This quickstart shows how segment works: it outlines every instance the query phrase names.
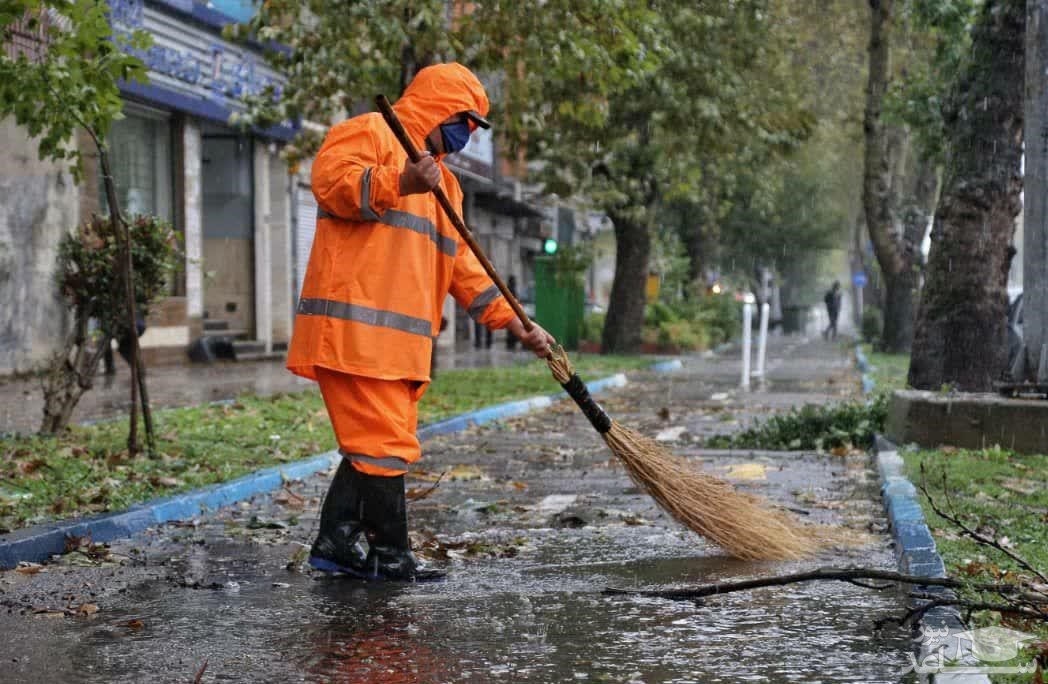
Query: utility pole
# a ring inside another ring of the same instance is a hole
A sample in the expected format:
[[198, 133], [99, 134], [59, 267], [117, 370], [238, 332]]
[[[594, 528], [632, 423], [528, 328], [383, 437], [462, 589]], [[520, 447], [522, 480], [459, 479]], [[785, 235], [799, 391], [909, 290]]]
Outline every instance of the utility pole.
[[1027, 0], [1027, 13], [1025, 51], [1025, 99], [1024, 126], [1025, 162], [1024, 174], [1023, 309], [1023, 335], [1027, 358], [1027, 377], [1031, 376], [1040, 384], [1048, 383], [1048, 278], [1048, 72], [1048, 0]]

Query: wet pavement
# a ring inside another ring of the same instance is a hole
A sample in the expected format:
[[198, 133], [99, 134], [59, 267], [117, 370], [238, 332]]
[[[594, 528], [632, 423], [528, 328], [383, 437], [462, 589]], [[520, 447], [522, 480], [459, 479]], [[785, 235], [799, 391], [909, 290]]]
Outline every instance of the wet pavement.
[[[232, 399], [244, 392], [265, 396], [314, 388], [314, 383], [289, 373], [282, 360], [238, 362], [219, 361], [209, 364], [195, 364], [156, 366], [148, 369], [148, 385], [151, 403], [154, 408], [190, 406], [217, 400]], [[28, 433], [38, 430], [42, 419], [43, 397], [39, 380], [33, 378], [11, 379], [0, 378], [0, 435], [13, 432]], [[72, 420], [76, 423], [125, 416], [129, 405], [130, 377], [128, 366], [117, 356], [117, 373], [113, 376], [98, 375], [93, 389], [86, 393], [75, 409]], [[533, 357], [522, 351], [510, 352], [501, 347], [477, 350], [465, 344], [453, 350], [441, 350], [437, 358], [438, 369], [467, 368], [510, 365], [529, 362]]]
[[167, 525], [105, 548], [70, 554], [34, 574], [0, 572], [0, 668], [4, 681], [150, 682], [190, 680], [206, 660], [205, 682], [746, 682], [901, 682], [908, 635], [893, 630], [875, 631], [873, 621], [903, 612], [898, 594], [873, 592], [843, 583], [802, 585], [726, 595], [698, 603], [602, 594], [605, 587], [668, 587], [837, 565], [893, 566], [893, 558], [880, 507], [876, 477], [866, 455], [714, 451], [701, 448], [702, 436], [731, 430], [801, 400], [827, 401], [856, 391], [843, 348], [823, 343], [778, 342], [765, 390], [738, 393], [731, 360], [688, 360], [684, 369], [670, 374], [632, 373], [629, 386], [603, 396], [604, 407], [620, 421], [668, 441], [674, 451], [798, 513], [809, 524], [836, 527], [843, 542], [804, 562], [764, 563], [733, 561], [666, 518], [630, 481], [577, 410], [563, 402], [546, 411], [425, 442], [425, 457], [408, 485], [418, 498], [409, 507], [416, 550], [451, 572], [447, 582], [416, 585], [369, 584], [313, 573], [302, 565], [328, 478], [322, 475], [182, 525]]

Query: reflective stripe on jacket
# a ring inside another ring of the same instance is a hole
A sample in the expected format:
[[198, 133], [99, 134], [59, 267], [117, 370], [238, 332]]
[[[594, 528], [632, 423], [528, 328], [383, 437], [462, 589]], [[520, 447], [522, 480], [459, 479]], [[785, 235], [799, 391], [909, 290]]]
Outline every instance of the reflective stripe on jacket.
[[[399, 196], [399, 178], [407, 156], [379, 113], [368, 113], [333, 126], [312, 165], [312, 189], [318, 203], [317, 227], [296, 316], [287, 365], [293, 373], [316, 380], [315, 366], [375, 378], [429, 381], [431, 348], [439, 329], [444, 299], [449, 292], [473, 318], [492, 329], [504, 328], [515, 315], [430, 193]], [[455, 63], [431, 66], [420, 71], [393, 107], [419, 150], [426, 149], [424, 137], [446, 119], [459, 112], [474, 110], [484, 116], [488, 111], [488, 99], [481, 84], [467, 68]], [[441, 163], [442, 187], [461, 216], [462, 192], [455, 176]]]

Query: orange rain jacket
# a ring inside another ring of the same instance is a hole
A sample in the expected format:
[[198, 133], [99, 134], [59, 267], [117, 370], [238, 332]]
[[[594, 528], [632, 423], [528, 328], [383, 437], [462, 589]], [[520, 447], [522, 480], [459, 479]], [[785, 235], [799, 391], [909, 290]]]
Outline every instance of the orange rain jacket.
[[[312, 165], [312, 189], [319, 206], [317, 228], [298, 307], [286, 366], [293, 372], [316, 381], [316, 367], [386, 380], [404, 379], [422, 382], [418, 397], [429, 381], [431, 350], [440, 326], [443, 303], [448, 291], [474, 319], [494, 330], [506, 327], [515, 315], [430, 193], [399, 196], [399, 178], [408, 157], [379, 113], [366, 113], [336, 125], [329, 132]], [[420, 71], [393, 107], [418, 149], [424, 150], [426, 135], [451, 115], [472, 109], [484, 117], [490, 108], [484, 88], [473, 73], [457, 62], [430, 66]], [[453, 206], [461, 213], [462, 191], [455, 176], [441, 163], [442, 185]]]

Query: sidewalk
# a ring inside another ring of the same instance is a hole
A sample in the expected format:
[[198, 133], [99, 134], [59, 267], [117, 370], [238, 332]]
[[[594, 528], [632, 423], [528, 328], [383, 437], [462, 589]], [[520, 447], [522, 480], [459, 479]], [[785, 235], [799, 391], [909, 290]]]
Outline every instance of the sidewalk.
[[836, 583], [727, 595], [699, 604], [602, 595], [605, 586], [663, 586], [837, 565], [894, 566], [874, 474], [865, 456], [705, 451], [696, 437], [731, 430], [801, 399], [827, 402], [855, 382], [845, 350], [835, 344], [776, 342], [766, 391], [738, 393], [731, 360], [689, 360], [681, 372], [631, 374], [630, 385], [600, 398], [613, 417], [650, 435], [661, 435], [672, 449], [743, 488], [805, 513], [803, 520], [845, 528], [851, 543], [827, 549], [809, 562], [749, 563], [728, 559], [667, 518], [634, 486], [577, 409], [567, 401], [524, 417], [425, 441], [423, 460], [407, 484], [417, 495], [431, 488], [437, 473], [445, 476], [429, 495], [408, 505], [417, 550], [451, 571], [448, 582], [425, 585], [379, 585], [329, 578], [302, 568], [301, 553], [315, 533], [317, 510], [329, 478], [318, 476], [194, 521], [155, 529], [97, 552], [95, 561], [76, 553], [36, 574], [0, 573], [0, 622], [10, 681], [122, 682], [188, 680], [207, 659], [206, 681], [552, 682], [557, 681], [676, 682], [752, 681], [895, 682], [903, 666], [907, 634], [873, 634], [872, 620], [901, 612], [897, 596]]
[[[283, 360], [238, 363], [221, 361], [210, 364], [191, 364], [148, 368], [148, 386], [152, 408], [191, 406], [216, 400], [231, 399], [244, 392], [266, 395], [307, 390], [316, 384], [287, 372]], [[24, 380], [0, 381], [0, 436], [8, 432], [35, 432], [42, 421], [43, 401], [39, 380]], [[84, 395], [74, 412], [73, 423], [126, 416], [130, 393], [130, 375], [128, 366], [117, 356], [117, 375], [108, 377], [100, 374], [96, 379], [94, 388]], [[502, 366], [529, 362], [533, 357], [522, 351], [508, 352], [502, 346], [483, 350], [462, 346], [453, 351], [440, 350], [437, 362], [438, 373], [443, 369]]]

